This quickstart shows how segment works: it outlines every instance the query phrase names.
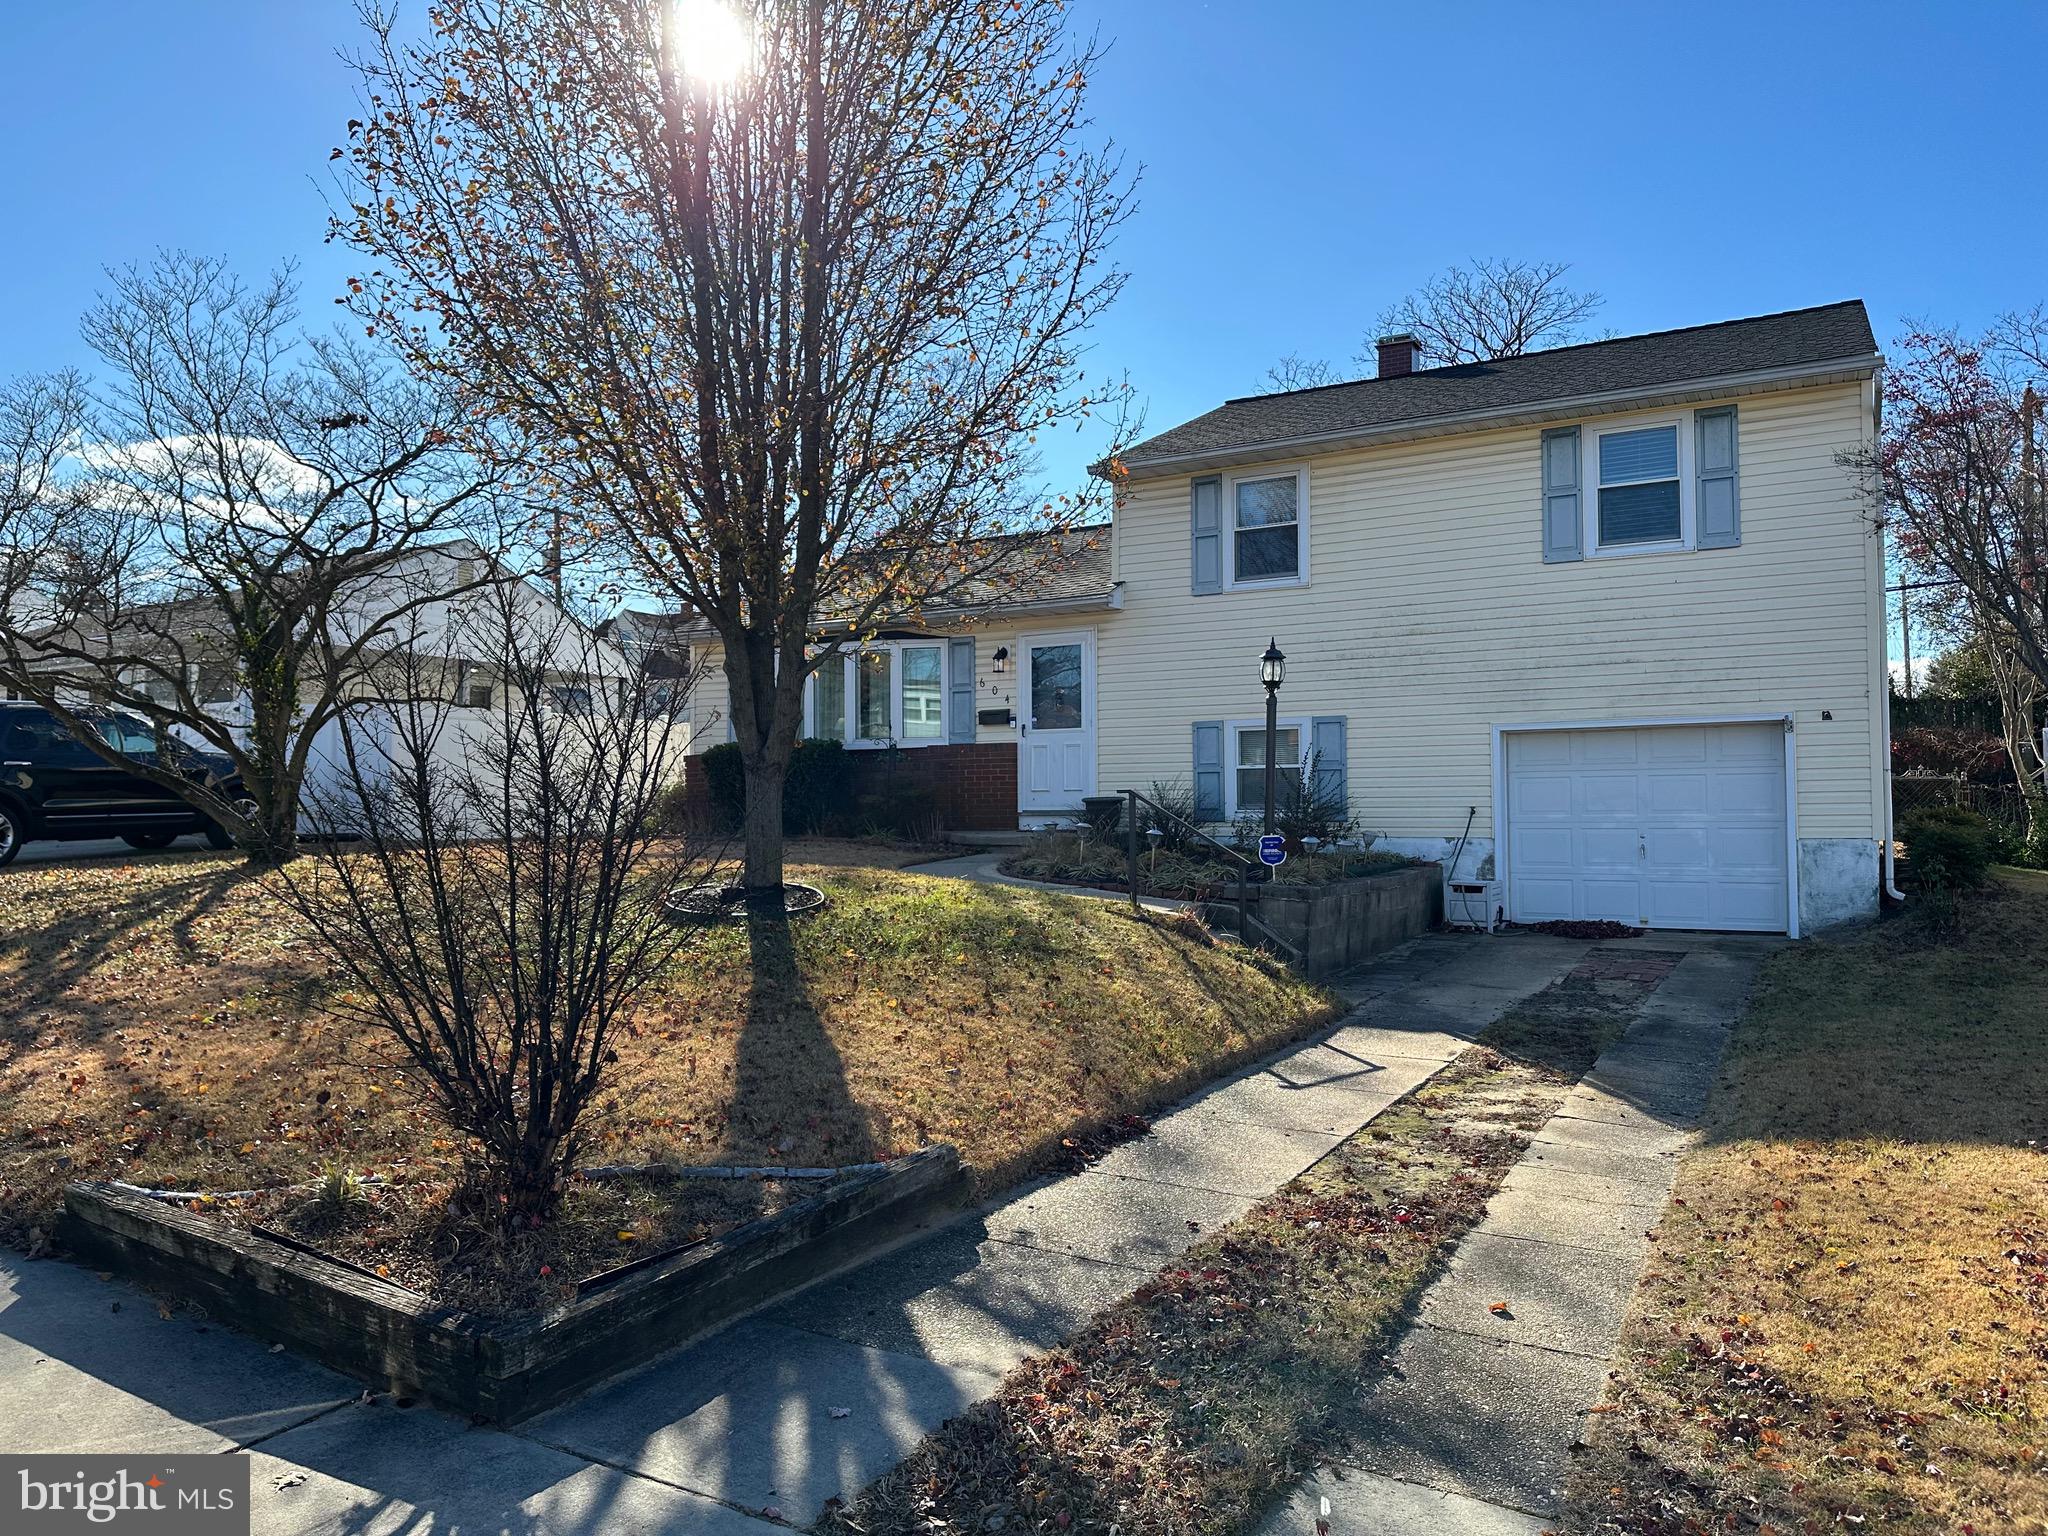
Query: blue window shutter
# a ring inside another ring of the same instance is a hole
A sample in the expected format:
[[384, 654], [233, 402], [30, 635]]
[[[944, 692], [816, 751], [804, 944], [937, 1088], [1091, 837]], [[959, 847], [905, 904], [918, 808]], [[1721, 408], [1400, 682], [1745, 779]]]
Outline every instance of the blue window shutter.
[[1577, 561], [1583, 557], [1583, 520], [1581, 514], [1580, 432], [1577, 427], [1550, 429], [1542, 434], [1543, 509], [1542, 536], [1542, 559], [1547, 563]]
[[1221, 480], [1217, 475], [1195, 478], [1191, 483], [1191, 591], [1195, 596], [1218, 593], [1223, 590], [1221, 564], [1222, 528]]
[[1224, 724], [1220, 721], [1194, 722], [1193, 729], [1193, 764], [1194, 814], [1196, 822], [1221, 822], [1225, 817], [1224, 784]]
[[1737, 451], [1737, 409], [1730, 406], [1696, 412], [1697, 544], [1699, 548], [1735, 547], [1741, 543]]
[[1342, 799], [1348, 803], [1348, 758], [1346, 717], [1340, 716], [1313, 717], [1311, 739], [1314, 756], [1314, 790], [1318, 798]]
[[976, 646], [973, 638], [953, 638], [949, 642], [948, 680], [948, 738], [952, 743], [973, 743], [976, 738]]

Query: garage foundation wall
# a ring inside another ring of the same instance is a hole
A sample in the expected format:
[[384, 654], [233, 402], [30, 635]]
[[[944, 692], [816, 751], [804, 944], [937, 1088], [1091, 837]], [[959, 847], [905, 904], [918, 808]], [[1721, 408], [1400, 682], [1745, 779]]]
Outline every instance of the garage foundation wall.
[[1382, 835], [1375, 837], [1371, 845], [1372, 850], [1396, 853], [1423, 861], [1442, 865], [1449, 880], [1493, 879], [1495, 846], [1492, 837], [1475, 835], [1466, 840], [1461, 850], [1459, 838], [1451, 837]]
[[1798, 844], [1798, 874], [1801, 932], [1807, 935], [1846, 923], [1874, 918], [1879, 910], [1880, 845], [1872, 839], [1801, 839]]

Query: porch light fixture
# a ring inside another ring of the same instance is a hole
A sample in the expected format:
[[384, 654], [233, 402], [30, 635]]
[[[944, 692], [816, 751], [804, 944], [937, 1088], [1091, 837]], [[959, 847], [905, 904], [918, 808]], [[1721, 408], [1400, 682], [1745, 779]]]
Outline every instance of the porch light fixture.
[[996, 649], [992, 658], [992, 672], [999, 675], [1006, 672], [1010, 654], [1008, 646], [1003, 646]]
[[1284, 680], [1286, 658], [1277, 645], [1277, 637], [1272, 637], [1260, 661], [1260, 677], [1266, 692], [1266, 726], [1264, 742], [1265, 771], [1264, 778], [1264, 809], [1263, 832], [1268, 835], [1274, 832], [1277, 790], [1277, 694]]

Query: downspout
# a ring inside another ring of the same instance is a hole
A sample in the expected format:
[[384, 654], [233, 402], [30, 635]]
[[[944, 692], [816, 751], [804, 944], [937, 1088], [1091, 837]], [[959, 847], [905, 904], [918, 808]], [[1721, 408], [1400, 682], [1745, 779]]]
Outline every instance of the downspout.
[[1882, 893], [1894, 902], [1903, 904], [1906, 898], [1896, 885], [1895, 856], [1895, 839], [1891, 752], [1890, 689], [1888, 675], [1884, 699], [1882, 737], [1885, 829], [1882, 864]]
[[[1886, 645], [1887, 636], [1882, 592], [1885, 566], [1882, 509], [1883, 488], [1880, 481], [1873, 484], [1873, 495], [1878, 498], [1878, 555], [1880, 660], [1878, 670], [1883, 699], [1880, 767], [1883, 784], [1883, 845], [1881, 863], [1881, 888], [1883, 896], [1901, 905], [1907, 900], [1896, 884], [1896, 867], [1892, 761], [1891, 692]], [[1869, 395], [1873, 454], [1881, 438], [1882, 385], [1875, 376], [1864, 385]], [[1910, 689], [1910, 673], [1906, 682]]]

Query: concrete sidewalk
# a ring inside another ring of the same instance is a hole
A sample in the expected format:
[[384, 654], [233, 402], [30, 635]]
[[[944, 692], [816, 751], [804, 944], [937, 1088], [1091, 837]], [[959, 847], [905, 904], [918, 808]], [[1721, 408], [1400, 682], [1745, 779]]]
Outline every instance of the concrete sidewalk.
[[1312, 1536], [1326, 1520], [1331, 1536], [1533, 1536], [1554, 1526], [1574, 1444], [1603, 1392], [1624, 1317], [1670, 1193], [1678, 1159], [1714, 1078], [1723, 1045], [1770, 942], [1654, 936], [1601, 947], [1684, 951], [1684, 958], [1648, 997], [1635, 1024], [1576, 1087], [1509, 1174], [1482, 1221], [1459, 1245], [1446, 1272], [1422, 1297], [1420, 1314], [1342, 1422], [1356, 1450], [1306, 1481], [1264, 1524], [1260, 1536]]
[[[150, 1299], [67, 1264], [0, 1258], [0, 1443], [17, 1450], [246, 1450], [253, 1457], [257, 1532], [304, 1532], [735, 1533], [814, 1523], [830, 1500], [849, 1500], [939, 1425], [993, 1390], [1009, 1367], [1068, 1336], [1198, 1238], [1279, 1187], [1436, 1070], [1500, 1013], [1570, 970], [1590, 945], [1558, 938], [1429, 935], [1345, 982], [1353, 1010], [1325, 1035], [1205, 1089], [1085, 1171], [1040, 1181], [513, 1430], [477, 1426], [423, 1407], [359, 1402], [356, 1384], [185, 1313], [165, 1319]], [[1601, 1117], [1624, 1101], [1589, 1096], [1570, 1127], [1545, 1133], [1551, 1157], [1570, 1160], [1590, 1137], [1607, 1156]], [[1463, 1336], [1447, 1326], [1425, 1331], [1455, 1344]], [[1664, 1143], [1628, 1155], [1666, 1156]]]

